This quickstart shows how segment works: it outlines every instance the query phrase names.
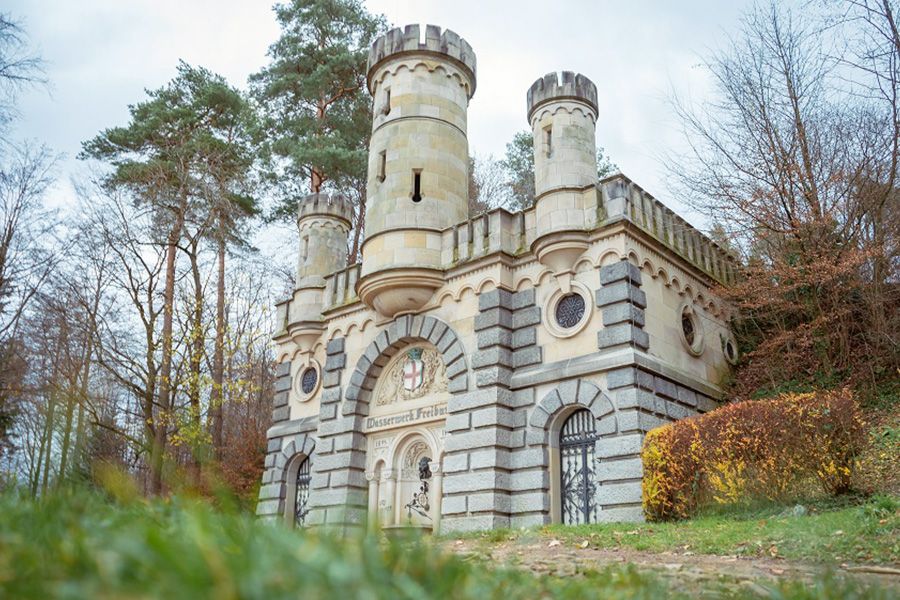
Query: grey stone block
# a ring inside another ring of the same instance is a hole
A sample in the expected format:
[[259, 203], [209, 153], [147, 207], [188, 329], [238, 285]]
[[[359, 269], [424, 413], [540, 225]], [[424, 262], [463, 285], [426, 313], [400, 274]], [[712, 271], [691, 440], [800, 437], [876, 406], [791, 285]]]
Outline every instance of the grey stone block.
[[467, 495], [459, 495], [457, 496], [446, 496], [442, 499], [441, 508], [442, 516], [447, 515], [466, 514], [468, 511]]
[[442, 519], [440, 527], [443, 534], [472, 532], [473, 531], [484, 531], [509, 527], [509, 516], [489, 513], [487, 514], [479, 514], [462, 517], [454, 517]]
[[438, 346], [442, 339], [449, 330], [447, 325], [441, 321], [434, 319], [434, 325], [431, 332], [429, 334], [428, 339], [433, 345]]
[[367, 448], [365, 435], [358, 432], [353, 432], [333, 437], [333, 448], [335, 452], [342, 452], [350, 450], [365, 452]]
[[472, 365], [474, 369], [477, 369], [494, 365], [511, 366], [513, 363], [512, 354], [509, 349], [499, 346], [494, 346], [483, 350], [479, 350], [474, 353], [472, 357]]
[[624, 280], [601, 287], [596, 293], [596, 306], [603, 307], [618, 303], [629, 303], [643, 309], [647, 307], [646, 295], [643, 291]]
[[625, 483], [614, 483], [604, 484], [599, 487], [595, 496], [597, 503], [602, 506], [639, 503], [641, 502], [641, 482], [627, 482]]
[[535, 467], [544, 467], [547, 463], [547, 453], [546, 449], [539, 447], [532, 447], [521, 449], [511, 453], [509, 466], [512, 470], [517, 471], [524, 469]]
[[466, 372], [467, 367], [466, 362], [464, 357], [460, 357], [451, 363], [447, 364], [446, 369], [446, 373], [448, 378], [452, 378], [461, 373]]
[[444, 457], [442, 467], [444, 474], [461, 472], [469, 470], [469, 454], [466, 452], [460, 452], [462, 453], [450, 454]]
[[510, 515], [510, 527], [513, 529], [519, 529], [523, 528], [528, 529], [544, 526], [550, 524], [551, 520], [549, 514], [545, 512], [534, 512], [536, 513], [520, 514], [516, 514], [514, 513]]
[[513, 472], [510, 479], [510, 485], [511, 491], [517, 492], [535, 490], [542, 490], [549, 489], [549, 471], [542, 468], [540, 469], [532, 469]]
[[641, 506], [617, 506], [601, 509], [598, 513], [598, 522], [642, 522], [645, 520]]
[[582, 381], [578, 391], [577, 403], [584, 406], [591, 408], [597, 397], [601, 395], [600, 389], [595, 385], [585, 381]]
[[653, 390], [655, 386], [654, 377], [650, 374], [631, 366], [608, 371], [606, 379], [607, 388], [611, 390], [623, 387], [632, 386], [637, 386], [649, 390]]
[[281, 377], [275, 380], [274, 387], [275, 392], [282, 392], [289, 391], [291, 388], [292, 378], [288, 376], [286, 377]]
[[655, 377], [654, 384], [656, 393], [660, 396], [675, 400], [677, 399], [677, 385], [666, 379], [659, 377]]
[[368, 484], [364, 472], [357, 470], [340, 470], [331, 473], [331, 487], [367, 488]]
[[479, 301], [479, 310], [483, 311], [494, 308], [501, 307], [507, 308], [511, 307], [513, 294], [506, 290], [498, 288], [490, 291], [481, 293], [478, 297]]
[[631, 282], [639, 286], [642, 282], [640, 270], [637, 266], [627, 261], [620, 261], [620, 262], [604, 266], [600, 268], [600, 280], [601, 284], [606, 285], [617, 281], [626, 280]]
[[619, 410], [638, 408], [651, 412], [657, 411], [657, 400], [654, 394], [646, 390], [633, 387], [628, 388], [622, 388], [615, 391], [614, 395], [616, 406]]
[[329, 388], [339, 386], [341, 382], [341, 370], [336, 370], [334, 371], [325, 371], [322, 377], [322, 383], [323, 387]]
[[336, 338], [329, 341], [326, 346], [326, 354], [331, 355], [338, 354], [344, 352], [345, 344], [345, 338], [341, 337], [340, 338]]
[[469, 493], [481, 491], [508, 491], [509, 487], [509, 474], [501, 471], [493, 470], [487, 470], [483, 471], [444, 475], [443, 490], [445, 494], [462, 493]]
[[315, 462], [313, 464], [313, 473], [311, 474], [310, 487], [315, 490], [327, 488], [330, 486], [330, 473], [316, 471]]
[[510, 498], [508, 494], [495, 493], [491, 492], [482, 492], [468, 495], [468, 511], [473, 512], [489, 512], [510, 513]]
[[552, 415], [561, 408], [563, 404], [559, 394], [559, 390], [554, 390], [549, 393], [540, 401], [540, 405], [543, 410], [550, 415]]
[[502, 327], [508, 329], [512, 329], [513, 319], [512, 313], [507, 309], [498, 307], [484, 311], [475, 316], [474, 323], [474, 330], [477, 332], [493, 327]]
[[493, 346], [512, 347], [512, 341], [513, 335], [511, 331], [503, 328], [493, 327], [477, 332], [477, 342], [479, 350]]
[[260, 500], [277, 499], [283, 498], [285, 492], [283, 483], [275, 483], [261, 486], [259, 492], [258, 497]]
[[524, 389], [515, 390], [512, 394], [512, 402], [511, 406], [518, 408], [529, 407], [534, 404], [534, 388], [522, 388]]
[[540, 404], [533, 409], [529, 422], [530, 426], [536, 429], [543, 430], [546, 426], [550, 418], [550, 415]]
[[512, 371], [507, 367], [498, 365], [482, 369], [476, 372], [476, 386], [480, 388], [497, 385], [501, 385], [505, 387], [509, 387]]
[[269, 454], [265, 457], [264, 462], [264, 467], [269, 468], [273, 467], [275, 463], [275, 454]]
[[526, 430], [525, 440], [526, 446], [545, 445], [548, 443], [548, 434], [546, 430], [531, 427]]
[[712, 411], [718, 407], [718, 403], [714, 400], [704, 395], [698, 394], [697, 397], [697, 410], [704, 413]]
[[697, 405], [697, 400], [698, 396], [697, 393], [690, 389], [682, 386], [679, 386], [677, 390], [677, 397], [678, 401], [689, 406], [696, 407]]
[[632, 304], [626, 303], [616, 303], [604, 307], [602, 311], [602, 321], [604, 326], [608, 326], [620, 323], [632, 323], [639, 327], [645, 326], [645, 315], [644, 310]]
[[512, 333], [511, 343], [512, 349], [517, 349], [535, 345], [537, 341], [537, 330], [533, 327], [527, 328], [519, 329]]
[[290, 415], [288, 406], [284, 406], [273, 410], [272, 417], [272, 421], [276, 423], [288, 420]]
[[[525, 437], [526, 429], [519, 429], [514, 431], [510, 432], [509, 448], [513, 449], [518, 448], [524, 447], [525, 443]], [[524, 411], [520, 420], [524, 422], [526, 416]]]
[[283, 391], [274, 394], [273, 399], [273, 403], [274, 407], [284, 406], [288, 404], [289, 394], [287, 391]]
[[471, 429], [471, 412], [461, 412], [461, 413], [449, 414], [446, 419], [445, 424], [445, 432], [451, 432]]
[[291, 361], [285, 361], [276, 365], [275, 374], [276, 378], [282, 377], [290, 375]]
[[[344, 451], [322, 456], [317, 456], [315, 467], [321, 472], [350, 468], [365, 469], [365, 456], [362, 452]], [[336, 447], [341, 443], [350, 443], [349, 440], [342, 442], [337, 437], [335, 440]]]
[[598, 332], [598, 348], [604, 349], [622, 345], [631, 345], [645, 350], [649, 348], [649, 335], [644, 331], [630, 324], [623, 323], [605, 328]]
[[334, 419], [337, 415], [338, 403], [332, 403], [328, 404], [323, 402], [320, 406], [319, 416], [322, 421], [327, 420]]
[[509, 470], [509, 451], [503, 449], [491, 448], [486, 449], [476, 449], [469, 453], [469, 467], [472, 471], [476, 470], [497, 468]]
[[519, 329], [521, 328], [539, 324], [541, 321], [541, 312], [539, 307], [535, 306], [532, 306], [515, 311], [512, 317], [512, 323], [513, 329]]
[[511, 409], [504, 407], [497, 407], [495, 406], [471, 411], [471, 423], [473, 428], [499, 425], [504, 427], [513, 428], [517, 425], [516, 421], [515, 414]]
[[321, 394], [321, 403], [324, 404], [332, 403], [336, 403], [340, 402], [341, 398], [341, 391], [340, 387], [330, 387], [324, 389]]
[[512, 393], [508, 390], [504, 388], [488, 388], [472, 390], [462, 394], [452, 396], [448, 401], [448, 413], [451, 414], [471, 410], [479, 407], [495, 405], [512, 407]]
[[538, 345], [516, 350], [513, 354], [513, 366], [516, 368], [542, 363], [542, 349]]
[[445, 439], [445, 451], [449, 452], [464, 451], [473, 451], [478, 448], [499, 447], [508, 447], [509, 431], [492, 427], [473, 430], [448, 433]]
[[342, 417], [331, 421], [324, 422], [320, 422], [318, 432], [320, 438], [343, 433], [360, 430], [362, 426], [362, 421], [361, 417], [355, 415], [353, 416]]
[[557, 389], [560, 399], [563, 405], [571, 405], [577, 403], [577, 399], [579, 388], [579, 380], [575, 379], [570, 379], [560, 384]]
[[448, 391], [452, 394], [457, 394], [465, 392], [468, 390], [468, 375], [466, 372], [462, 372], [450, 379], [448, 383]]
[[463, 348], [459, 341], [454, 341], [442, 355], [443, 361], [445, 365], [449, 365], [463, 356]]
[[511, 308], [515, 310], [521, 309], [535, 304], [535, 292], [534, 288], [524, 289], [513, 294], [511, 302]]
[[266, 500], [258, 503], [256, 512], [257, 516], [268, 516], [277, 517], [282, 513], [279, 511], [280, 503], [278, 500]]
[[453, 332], [448, 330], [448, 331], [436, 345], [439, 352], [446, 354], [453, 345], [459, 345], [457, 338]]
[[429, 340], [435, 326], [438, 322], [438, 320], [432, 317], [427, 317], [426, 315], [423, 319], [418, 338], [422, 339]]
[[635, 433], [600, 439], [595, 442], [595, 451], [598, 458], [604, 458], [621, 457], [638, 454], [640, 453], [644, 436], [638, 433]]

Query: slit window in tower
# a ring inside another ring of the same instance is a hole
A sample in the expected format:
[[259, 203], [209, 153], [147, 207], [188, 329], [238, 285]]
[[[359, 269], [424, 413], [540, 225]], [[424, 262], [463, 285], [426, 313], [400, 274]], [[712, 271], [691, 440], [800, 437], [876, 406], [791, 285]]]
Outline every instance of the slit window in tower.
[[391, 93], [389, 88], [385, 88], [385, 100], [382, 109], [383, 114], [386, 115], [390, 113], [391, 107]]
[[386, 150], [382, 150], [379, 154], [379, 164], [378, 169], [377, 178], [379, 182], [383, 182], [386, 177]]
[[413, 189], [412, 198], [413, 202], [420, 202], [422, 198], [421, 193], [421, 170], [413, 170]]
[[548, 127], [544, 129], [544, 140], [545, 154], [548, 158], [552, 156], [552, 127]]

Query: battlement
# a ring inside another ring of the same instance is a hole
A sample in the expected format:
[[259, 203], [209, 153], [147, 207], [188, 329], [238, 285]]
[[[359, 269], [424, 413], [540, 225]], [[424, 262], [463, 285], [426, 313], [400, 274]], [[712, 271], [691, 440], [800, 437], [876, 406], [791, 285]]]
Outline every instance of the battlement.
[[300, 199], [298, 209], [298, 222], [303, 219], [314, 216], [322, 216], [335, 217], [345, 221], [349, 227], [352, 223], [354, 209], [352, 201], [342, 194], [319, 193], [317, 194], [309, 194]]
[[542, 105], [551, 101], [567, 99], [580, 101], [589, 105], [597, 113], [597, 89], [594, 83], [584, 75], [564, 70], [561, 74], [555, 73], [550, 73], [537, 80], [532, 84], [527, 93], [527, 113], [529, 122], [534, 111]]
[[443, 30], [437, 25], [427, 25], [423, 44], [420, 37], [420, 27], [417, 23], [400, 28], [394, 28], [375, 40], [370, 49], [368, 60], [368, 78], [370, 82], [369, 88], [371, 93], [371, 83], [372, 71], [384, 61], [395, 56], [410, 53], [426, 53], [446, 56], [468, 71], [472, 82], [472, 93], [474, 93], [476, 68], [476, 57], [469, 43], [452, 30]]

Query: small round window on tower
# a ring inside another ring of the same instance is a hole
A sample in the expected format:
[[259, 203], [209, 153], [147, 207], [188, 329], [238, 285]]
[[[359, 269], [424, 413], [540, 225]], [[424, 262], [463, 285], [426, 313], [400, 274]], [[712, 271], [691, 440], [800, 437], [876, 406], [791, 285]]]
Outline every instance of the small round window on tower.
[[315, 390], [318, 379], [318, 375], [317, 370], [313, 367], [308, 367], [303, 373], [301, 377], [301, 391], [305, 394], [310, 394]]
[[725, 357], [728, 362], [732, 364], [736, 364], [738, 360], [738, 351], [736, 343], [733, 337], [730, 336], [725, 339], [724, 344], [724, 351]]
[[584, 316], [586, 307], [584, 298], [580, 294], [572, 293], [561, 298], [558, 302], [555, 309], [556, 322], [560, 327], [568, 329], [574, 327], [579, 324]]

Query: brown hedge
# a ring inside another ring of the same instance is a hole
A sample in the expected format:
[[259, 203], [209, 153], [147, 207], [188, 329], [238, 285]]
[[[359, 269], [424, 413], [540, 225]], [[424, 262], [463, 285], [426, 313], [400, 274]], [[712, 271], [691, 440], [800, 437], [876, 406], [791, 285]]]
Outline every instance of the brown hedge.
[[849, 491], [854, 462], [864, 440], [864, 427], [858, 404], [849, 388], [837, 391], [782, 395], [772, 399], [741, 402], [727, 405], [704, 415], [676, 422], [651, 431], [646, 437], [642, 452], [644, 472], [643, 487], [643, 509], [648, 520], [666, 520], [690, 517], [703, 505], [735, 503], [752, 498], [782, 499], [813, 478], [818, 481], [827, 493], [835, 495]]

